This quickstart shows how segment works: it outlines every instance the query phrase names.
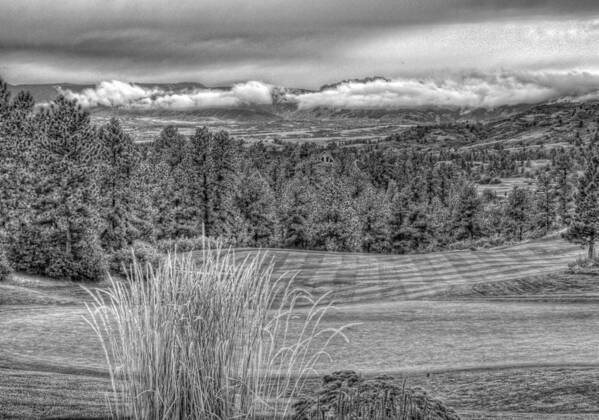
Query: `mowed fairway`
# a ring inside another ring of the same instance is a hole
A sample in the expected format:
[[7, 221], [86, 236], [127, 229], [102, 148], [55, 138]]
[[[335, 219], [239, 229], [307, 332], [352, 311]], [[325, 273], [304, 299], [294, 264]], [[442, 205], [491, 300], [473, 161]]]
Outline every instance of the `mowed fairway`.
[[[323, 320], [325, 327], [356, 323], [346, 331], [351, 343], [335, 341], [329, 350], [334, 360], [320, 364], [323, 373], [336, 369], [355, 369], [366, 374], [387, 373], [408, 378], [408, 384], [424, 386], [446, 400], [467, 418], [593, 418], [599, 414], [599, 302], [599, 280], [594, 276], [566, 276], [562, 274], [568, 263], [581, 254], [582, 250], [561, 240], [551, 239], [486, 250], [450, 252], [406, 256], [269, 250], [275, 266], [275, 276], [297, 272], [296, 284], [319, 294], [330, 290], [339, 307]], [[107, 414], [103, 405], [108, 380], [99, 343], [84, 320], [86, 295], [78, 285], [19, 275], [9, 282], [0, 283], [0, 418], [100, 417]], [[240, 259], [256, 250], [236, 250]]]
[[[515, 246], [473, 251], [459, 251], [409, 255], [391, 255], [298, 251], [272, 249], [268, 251], [275, 265], [275, 276], [296, 275], [296, 284], [316, 294], [331, 292], [336, 303], [345, 304], [369, 301], [385, 301], [428, 298], [444, 293], [447, 289], [486, 282], [490, 283], [551, 273], [565, 269], [567, 264], [583, 254], [581, 248], [558, 239], [552, 239], [520, 244]], [[245, 249], [236, 251], [240, 258], [257, 251]]]

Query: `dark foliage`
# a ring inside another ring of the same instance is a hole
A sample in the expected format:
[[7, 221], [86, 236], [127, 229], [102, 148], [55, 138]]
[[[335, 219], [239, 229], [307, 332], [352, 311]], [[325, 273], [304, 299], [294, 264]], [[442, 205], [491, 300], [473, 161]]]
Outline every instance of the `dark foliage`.
[[138, 264], [140, 268], [145, 269], [148, 267], [157, 268], [160, 262], [162, 255], [154, 245], [144, 242], [136, 241], [129, 246], [113, 252], [110, 257], [110, 270], [115, 273], [125, 276], [132, 272], [134, 268], [134, 264]]
[[0, 281], [4, 281], [10, 279], [11, 276], [13, 271], [8, 260], [4, 251], [0, 250]]
[[410, 388], [396, 382], [390, 377], [385, 375], [370, 379], [361, 378], [354, 371], [339, 371], [323, 377], [322, 387], [312, 395], [301, 398], [294, 406], [295, 410], [294, 419], [299, 420], [339, 419], [406, 420], [417, 420], [421, 419], [438, 420], [459, 420], [458, 414], [440, 401], [431, 397], [422, 388]]
[[594, 247], [595, 242], [599, 233], [599, 137], [596, 135], [594, 139], [588, 147], [586, 163], [583, 175], [579, 179], [577, 191], [575, 197], [575, 210], [569, 228], [564, 236], [569, 240], [573, 242], [579, 243], [588, 248], [588, 259], [593, 260], [595, 256]]

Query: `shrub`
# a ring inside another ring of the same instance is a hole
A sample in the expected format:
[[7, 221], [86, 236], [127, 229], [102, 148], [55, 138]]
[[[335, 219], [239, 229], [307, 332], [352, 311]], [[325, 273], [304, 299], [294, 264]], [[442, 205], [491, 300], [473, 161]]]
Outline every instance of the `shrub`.
[[0, 281], [9, 280], [12, 273], [12, 269], [4, 251], [0, 250]]
[[504, 245], [513, 243], [509, 241], [503, 237], [499, 235], [492, 235], [494, 236], [478, 238], [473, 240], [465, 240], [456, 242], [449, 244], [447, 248], [450, 250], [463, 250], [468, 249], [473, 250], [491, 248]]
[[[168, 254], [157, 269], [144, 272], [137, 262], [127, 281], [111, 280], [110, 290], [93, 292], [95, 303], [90, 307], [88, 320], [103, 344], [111, 378], [115, 404], [113, 410], [115, 417], [140, 419], [175, 418], [221, 419], [230, 418], [285, 418], [291, 414], [291, 400], [302, 392], [306, 376], [324, 354], [324, 348], [341, 330], [321, 329], [317, 324], [330, 306], [322, 304], [326, 296], [315, 301], [306, 291], [292, 288], [292, 283], [283, 279], [271, 281], [272, 265], [266, 267], [263, 254], [239, 263], [231, 251], [223, 252], [220, 246], [213, 250], [204, 249], [197, 263], [191, 254]], [[302, 303], [308, 304], [308, 308], [297, 312], [294, 307]]]
[[478, 181], [479, 184], [486, 185], [490, 183], [491, 181], [491, 177], [487, 174], [481, 174]]
[[375, 420], [408, 420], [417, 419], [440, 420], [459, 420], [458, 414], [440, 401], [431, 397], [421, 388], [406, 388], [405, 383], [401, 384], [394, 382], [393, 378], [385, 375], [368, 380], [361, 378], [353, 371], [340, 371], [324, 377], [322, 387], [313, 395], [303, 397], [294, 405], [295, 411], [294, 420], [346, 419]]
[[200, 251], [206, 247], [212, 248], [216, 245], [217, 241], [212, 238], [201, 236], [200, 237], [169, 239], [164, 239], [157, 242], [156, 246], [159, 251], [164, 253]]
[[102, 249], [98, 239], [94, 236], [89, 236], [78, 243], [74, 244], [71, 254], [68, 255], [64, 252], [56, 252], [50, 257], [49, 265], [46, 267], [45, 274], [54, 278], [61, 278], [78, 281], [95, 281], [105, 278], [108, 268], [106, 256]]
[[585, 257], [581, 257], [575, 261], [568, 264], [568, 272], [572, 274], [599, 274], [599, 258], [597, 257], [590, 259]]
[[496, 177], [492, 178], [489, 182], [489, 184], [493, 184], [495, 185], [500, 184], [502, 183], [501, 179], [500, 179]]
[[90, 233], [83, 235], [79, 241], [72, 244], [70, 252], [65, 249], [63, 238], [46, 234], [42, 231], [24, 228], [16, 238], [9, 248], [9, 260], [16, 270], [58, 278], [76, 281], [92, 281], [99, 280], [105, 277], [108, 268], [106, 256], [100, 245], [97, 235]]
[[139, 265], [145, 268], [148, 267], [157, 268], [162, 257], [160, 252], [151, 244], [140, 241], [135, 241], [130, 247], [116, 251], [110, 256], [110, 268], [111, 272], [126, 275], [132, 271], [133, 271], [135, 265]]

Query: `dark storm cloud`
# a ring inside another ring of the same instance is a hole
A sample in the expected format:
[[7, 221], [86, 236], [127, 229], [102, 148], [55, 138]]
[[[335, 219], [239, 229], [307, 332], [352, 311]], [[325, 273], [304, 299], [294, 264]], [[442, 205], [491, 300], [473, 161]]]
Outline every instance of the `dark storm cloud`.
[[[595, 66], [579, 45], [590, 47], [595, 40], [591, 32], [599, 30], [592, 18], [599, 16], [599, 2], [587, 0], [559, 1], [543, 0], [306, 0], [302, 1], [266, 0], [243, 1], [221, 0], [208, 1], [188, 0], [168, 2], [156, 0], [65, 0], [58, 2], [43, 0], [0, 0], [0, 72], [14, 82], [59, 81], [97, 81], [111, 78], [142, 81], [192, 80], [213, 83], [252, 79], [314, 87], [321, 83], [347, 77], [381, 73], [395, 76], [401, 73], [413, 76], [425, 72], [462, 66], [473, 68], [487, 66], [534, 69], [544, 66], [554, 68]], [[510, 50], [523, 49], [507, 36], [518, 31], [525, 50], [529, 44], [538, 51], [523, 57], [510, 54]], [[563, 46], [558, 41], [565, 36], [573, 38]], [[554, 22], [558, 23], [559, 34], [551, 32]], [[459, 63], [451, 57], [461, 57]]]

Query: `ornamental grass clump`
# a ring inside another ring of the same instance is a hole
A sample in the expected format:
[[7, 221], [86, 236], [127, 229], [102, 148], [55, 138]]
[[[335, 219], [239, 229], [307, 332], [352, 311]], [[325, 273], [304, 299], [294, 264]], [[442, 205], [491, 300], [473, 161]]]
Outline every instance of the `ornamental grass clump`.
[[88, 321], [99, 337], [105, 353], [113, 391], [109, 399], [111, 413], [116, 418], [153, 419], [233, 419], [284, 418], [290, 416], [295, 398], [302, 392], [307, 376], [315, 374], [315, 367], [322, 358], [329, 358], [325, 348], [336, 337], [345, 338], [341, 329], [327, 329], [320, 326], [322, 318], [331, 307], [326, 295], [316, 299], [307, 291], [294, 287], [292, 276], [284, 276], [276, 281], [272, 277], [273, 266], [267, 263], [265, 254], [259, 254], [238, 261], [233, 251], [218, 246], [213, 249], [206, 247], [198, 254], [169, 254], [157, 268], [134, 263], [126, 281], [111, 279], [109, 289], [92, 292], [93, 302], [88, 308]]

